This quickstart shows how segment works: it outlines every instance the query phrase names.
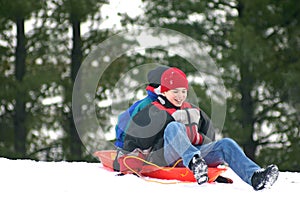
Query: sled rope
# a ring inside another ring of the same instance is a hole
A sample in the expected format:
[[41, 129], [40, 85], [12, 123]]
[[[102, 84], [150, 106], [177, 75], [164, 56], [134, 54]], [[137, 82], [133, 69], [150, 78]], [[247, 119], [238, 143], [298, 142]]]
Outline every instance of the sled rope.
[[177, 160], [175, 164], [171, 167], [167, 169], [164, 167], [162, 167], [146, 160], [137, 156], [133, 156], [127, 155], [129, 156], [125, 156], [123, 160], [123, 164], [133, 173], [135, 174], [140, 178], [144, 180], [149, 182], [153, 182], [163, 184], [171, 184], [186, 183], [190, 183], [192, 182], [185, 181], [181, 181], [165, 182], [157, 180], [148, 179], [143, 176], [137, 171], [133, 169], [126, 163], [126, 159], [133, 158], [131, 159], [136, 159], [145, 163], [146, 164], [151, 165], [157, 168], [158, 169], [166, 171], [169, 171], [175, 168], [182, 160], [182, 159]]

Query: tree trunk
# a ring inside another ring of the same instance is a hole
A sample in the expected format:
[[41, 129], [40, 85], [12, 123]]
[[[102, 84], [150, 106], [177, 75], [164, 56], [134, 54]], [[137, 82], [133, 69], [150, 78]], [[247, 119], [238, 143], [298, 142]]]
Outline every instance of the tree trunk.
[[24, 22], [24, 18], [16, 18], [17, 40], [17, 44], [15, 54], [15, 76], [18, 83], [18, 89], [15, 102], [14, 119], [14, 146], [17, 156], [25, 157], [26, 153], [26, 140], [27, 132], [25, 122], [26, 115], [25, 104], [24, 95], [25, 97], [25, 92], [22, 88], [22, 84], [25, 73], [26, 65], [25, 60], [26, 56], [25, 39]]
[[251, 93], [253, 86], [253, 79], [249, 70], [248, 66], [244, 62], [241, 68], [241, 79], [239, 88], [242, 96], [241, 101], [241, 106], [242, 110], [241, 117], [242, 129], [242, 133], [245, 139], [242, 145], [246, 155], [250, 158], [250, 159], [255, 160], [256, 143], [253, 139], [254, 127], [254, 105]]
[[[73, 47], [71, 57], [71, 72], [72, 86], [74, 82], [82, 61], [82, 51], [81, 46], [82, 46], [81, 42], [80, 27], [80, 21], [75, 19], [72, 20], [73, 34]], [[70, 132], [70, 150], [71, 156], [70, 158], [77, 161], [82, 160], [82, 143], [78, 133], [75, 126], [74, 121], [72, 110], [69, 112], [71, 112], [69, 116]], [[72, 108], [75, 109], [81, 109], [79, 108]]]
[[[238, 52], [242, 52], [240, 57], [239, 64], [241, 79], [239, 85], [239, 89], [242, 97], [241, 100], [241, 121], [243, 138], [245, 138], [241, 144], [243, 148], [245, 153], [251, 160], [255, 161], [255, 152], [257, 146], [253, 138], [255, 117], [254, 114], [254, 101], [251, 95], [251, 91], [253, 90], [254, 86], [254, 79], [252, 73], [252, 63], [251, 59], [248, 59], [248, 55], [244, 50], [248, 48], [247, 41], [249, 39], [242, 36], [239, 42], [239, 47]], [[244, 15], [245, 5], [242, 1], [238, 1], [238, 7], [237, 7], [239, 14], [239, 21], [243, 24], [245, 16]]]

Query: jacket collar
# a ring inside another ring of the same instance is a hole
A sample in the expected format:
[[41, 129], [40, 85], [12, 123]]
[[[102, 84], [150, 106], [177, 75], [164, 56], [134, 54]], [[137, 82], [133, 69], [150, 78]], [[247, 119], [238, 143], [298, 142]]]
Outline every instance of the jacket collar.
[[176, 110], [181, 108], [179, 107], [178, 107], [171, 103], [166, 97], [162, 95], [158, 95], [157, 101], [165, 107], [168, 108], [175, 108]]

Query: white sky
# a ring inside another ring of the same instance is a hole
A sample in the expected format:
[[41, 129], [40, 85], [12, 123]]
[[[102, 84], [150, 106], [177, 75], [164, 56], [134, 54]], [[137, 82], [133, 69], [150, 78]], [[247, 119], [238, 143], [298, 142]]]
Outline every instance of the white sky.
[[[102, 16], [104, 20], [98, 28], [110, 28], [114, 27], [120, 30], [121, 26], [120, 20], [121, 18], [122, 17], [118, 16], [118, 13], [126, 13], [131, 17], [135, 17], [143, 13], [143, 10], [141, 9], [142, 1], [140, 0], [110, 0], [108, 4], [103, 5], [99, 11]], [[37, 23], [36, 22], [35, 20], [27, 20], [25, 23], [25, 32], [27, 33], [32, 29], [33, 23]], [[86, 27], [87, 27], [89, 23], [87, 22], [83, 24], [82, 25], [82, 33], [83, 35], [86, 31], [87, 33]], [[14, 35], [16, 31], [16, 29], [14, 26], [12, 31]]]
[[101, 11], [105, 14], [103, 15], [108, 15], [112, 17], [117, 17], [117, 12], [123, 13], [127, 13], [130, 17], [134, 17], [143, 12], [140, 7], [142, 3], [142, 1], [140, 0], [110, 0], [110, 2], [108, 5], [104, 5]]
[[104, 18], [107, 17], [109, 18], [104, 22], [101, 24], [101, 28], [111, 28], [115, 24], [116, 28], [120, 28], [121, 27], [120, 20], [121, 19], [118, 15], [118, 13], [126, 13], [131, 17], [135, 17], [143, 13], [143, 11], [140, 7], [142, 3], [141, 0], [110, 0], [110, 1], [109, 5], [105, 5], [101, 7], [101, 12]]

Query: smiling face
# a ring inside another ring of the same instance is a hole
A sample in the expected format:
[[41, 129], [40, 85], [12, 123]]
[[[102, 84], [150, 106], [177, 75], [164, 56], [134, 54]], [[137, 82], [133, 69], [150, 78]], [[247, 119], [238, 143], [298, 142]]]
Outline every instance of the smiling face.
[[169, 101], [174, 105], [178, 107], [180, 107], [186, 99], [187, 97], [187, 89], [185, 88], [177, 88], [175, 89], [169, 90], [163, 93], [163, 94], [168, 100]]

